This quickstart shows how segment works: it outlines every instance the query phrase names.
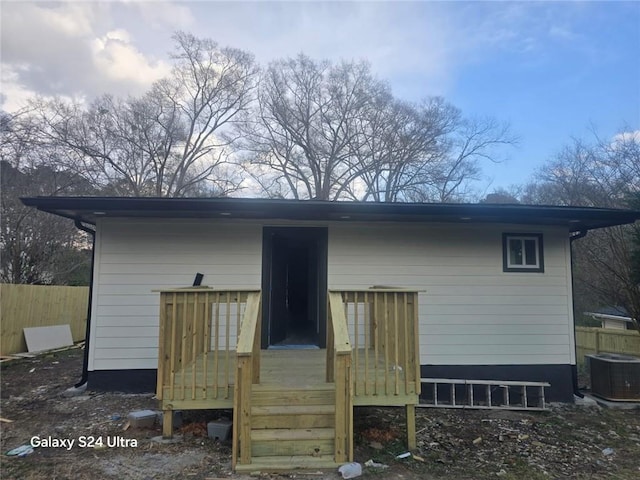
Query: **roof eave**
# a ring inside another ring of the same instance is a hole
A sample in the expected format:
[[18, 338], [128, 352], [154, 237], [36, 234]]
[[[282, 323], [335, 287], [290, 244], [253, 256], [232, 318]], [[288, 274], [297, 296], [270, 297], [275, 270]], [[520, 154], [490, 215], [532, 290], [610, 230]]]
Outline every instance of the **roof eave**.
[[131, 217], [188, 217], [264, 219], [310, 220], [327, 221], [377, 221], [487, 223], [501, 223], [566, 226], [570, 232], [576, 232], [632, 223], [640, 218], [640, 212], [624, 210], [571, 207], [518, 205], [378, 203], [356, 202], [338, 202], [219, 198], [215, 199], [126, 197], [28, 197], [21, 199], [24, 204], [49, 213], [95, 225], [96, 219], [102, 216]]

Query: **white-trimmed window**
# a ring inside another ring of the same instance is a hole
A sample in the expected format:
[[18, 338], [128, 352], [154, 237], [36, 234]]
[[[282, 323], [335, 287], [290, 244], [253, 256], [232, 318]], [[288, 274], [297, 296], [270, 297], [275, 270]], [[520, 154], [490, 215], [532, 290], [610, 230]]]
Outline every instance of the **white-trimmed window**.
[[503, 233], [503, 272], [544, 272], [543, 249], [543, 239], [542, 234], [537, 234]]

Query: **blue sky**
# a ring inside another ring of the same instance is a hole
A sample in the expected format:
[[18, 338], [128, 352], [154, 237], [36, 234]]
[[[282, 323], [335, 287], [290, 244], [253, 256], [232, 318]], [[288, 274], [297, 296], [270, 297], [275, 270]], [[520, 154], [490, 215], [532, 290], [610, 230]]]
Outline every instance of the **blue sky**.
[[640, 132], [640, 2], [285, 2], [84, 2], [45, 3], [4, 1], [1, 5], [2, 107], [13, 111], [34, 94], [89, 98], [107, 91], [119, 95], [138, 94], [169, 70], [170, 33], [179, 29], [254, 53], [261, 64], [302, 51], [315, 58], [368, 59], [377, 75], [388, 80], [397, 96], [412, 100], [440, 94], [469, 116], [486, 116], [510, 123], [520, 142], [517, 147], [503, 151], [504, 163], [483, 165], [486, 178], [477, 185], [480, 191], [525, 182], [539, 165], [555, 153], [574, 136], [589, 138], [591, 125], [606, 139], [621, 131]]

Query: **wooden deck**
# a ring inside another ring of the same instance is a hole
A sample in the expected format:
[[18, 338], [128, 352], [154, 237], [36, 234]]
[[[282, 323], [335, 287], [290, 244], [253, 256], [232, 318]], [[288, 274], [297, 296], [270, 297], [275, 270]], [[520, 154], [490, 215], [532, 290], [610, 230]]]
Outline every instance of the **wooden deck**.
[[[169, 386], [164, 387], [164, 396], [174, 409], [203, 409], [232, 408], [233, 404], [236, 364], [236, 352], [232, 349], [227, 360], [227, 352], [201, 354], [191, 363], [174, 375], [173, 388]], [[286, 388], [303, 388], [334, 384], [326, 382], [326, 349], [269, 349], [261, 351], [260, 384], [264, 386], [276, 386]], [[380, 357], [376, 361], [375, 352], [362, 349], [358, 353], [359, 362], [357, 370], [353, 364], [354, 374], [354, 405], [404, 405], [408, 403], [415, 403], [415, 383], [409, 381], [409, 395], [403, 394], [407, 381], [404, 371], [392, 365], [385, 368], [385, 359]], [[402, 391], [396, 392], [396, 380], [398, 385], [403, 387]], [[367, 377], [365, 381], [365, 364]]]
[[246, 470], [259, 469], [267, 470], [322, 468], [353, 460], [353, 407], [368, 405], [405, 406], [406, 410], [408, 448], [415, 448], [415, 409], [420, 391], [420, 378], [417, 340], [418, 334], [417, 291], [380, 287], [372, 289], [329, 292], [326, 349], [289, 348], [261, 350], [261, 292], [248, 290], [215, 290], [204, 286], [161, 291], [159, 350], [157, 395], [165, 415], [162, 434], [169, 438], [173, 433], [171, 410], [218, 409], [233, 409], [233, 431], [232, 462], [234, 469]]

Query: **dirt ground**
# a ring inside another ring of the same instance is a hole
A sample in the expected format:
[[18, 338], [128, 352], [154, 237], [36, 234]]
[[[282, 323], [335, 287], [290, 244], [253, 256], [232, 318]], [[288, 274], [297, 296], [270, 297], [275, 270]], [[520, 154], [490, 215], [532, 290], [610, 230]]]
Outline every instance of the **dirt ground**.
[[[339, 479], [338, 472], [314, 472], [279, 475], [254, 474], [250, 476], [231, 474], [230, 442], [216, 442], [206, 437], [205, 422], [231, 413], [211, 411], [186, 412], [180, 441], [172, 444], [157, 443], [151, 439], [160, 435], [160, 428], [123, 430], [129, 411], [157, 408], [153, 395], [134, 395], [88, 391], [81, 396], [68, 398], [61, 394], [80, 377], [83, 350], [76, 349], [2, 363], [1, 417], [12, 422], [1, 422], [0, 478], [5, 479], [184, 479], [204, 480], [261, 478]], [[640, 410], [627, 411], [567, 405], [555, 406], [548, 412], [538, 413], [503, 411], [444, 410], [420, 408], [417, 413], [418, 448], [410, 458], [397, 460], [395, 456], [405, 452], [403, 410], [391, 408], [360, 408], [355, 411], [355, 460], [361, 463], [371, 460], [384, 464], [387, 468], [366, 467], [361, 478], [418, 479], [640, 479]], [[7, 451], [28, 443], [33, 436], [76, 439], [72, 449], [36, 447], [31, 454], [22, 457], [6, 456]], [[105, 446], [101, 448], [79, 446], [80, 437], [104, 438]], [[117, 438], [130, 444], [136, 439], [138, 446], [106, 446], [107, 440]]]

